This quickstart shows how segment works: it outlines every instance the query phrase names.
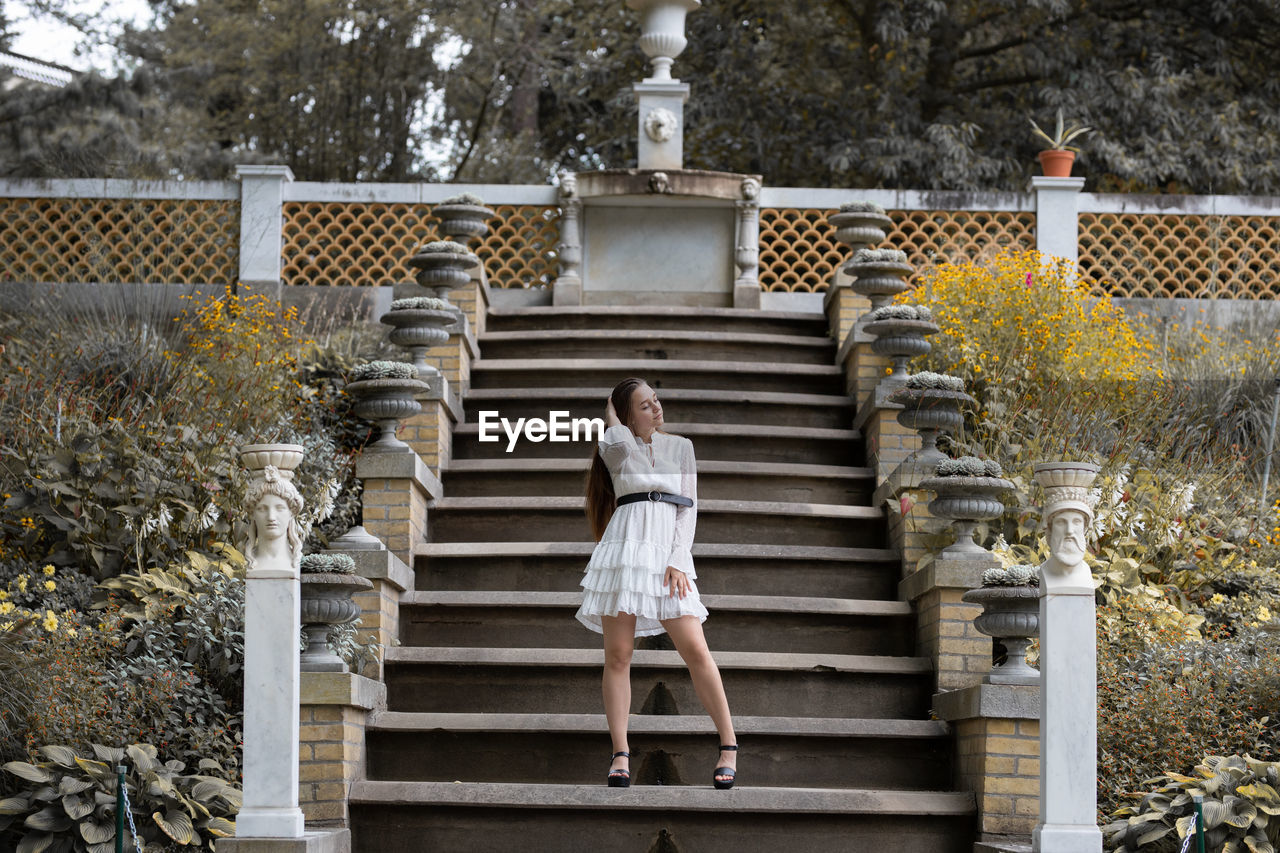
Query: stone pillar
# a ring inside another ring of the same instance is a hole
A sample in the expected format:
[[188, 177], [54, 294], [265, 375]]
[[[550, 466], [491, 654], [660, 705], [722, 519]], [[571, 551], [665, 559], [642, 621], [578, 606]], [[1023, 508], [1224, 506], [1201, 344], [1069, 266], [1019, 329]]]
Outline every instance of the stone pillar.
[[633, 85], [639, 101], [638, 167], [642, 170], [678, 170], [683, 168], [683, 107], [689, 96], [690, 88], [688, 84], [673, 80], [659, 81], [650, 79]]
[[1085, 182], [1084, 178], [1056, 178], [1038, 176], [1031, 178], [1031, 184], [1036, 194], [1036, 249], [1042, 253], [1067, 260], [1074, 266], [1078, 259], [1078, 198]]
[[761, 297], [758, 275], [759, 217], [759, 203], [760, 183], [753, 178], [745, 178], [742, 183], [743, 200], [736, 201], [738, 239], [736, 243], [735, 262], [738, 272], [734, 287], [733, 304], [735, 308], [759, 309]]
[[238, 282], [253, 291], [269, 293], [278, 300], [280, 296], [282, 260], [284, 185], [293, 181], [293, 174], [286, 165], [241, 165], [236, 167], [236, 174], [241, 183], [240, 228]]
[[1093, 517], [1089, 489], [1099, 468], [1085, 463], [1043, 463], [1035, 466], [1035, 477], [1045, 491], [1044, 513], [1050, 556], [1041, 566], [1040, 651], [1042, 725], [1039, 821], [1034, 830], [1033, 847], [1039, 853], [1101, 853], [1103, 837], [1096, 823], [1096, 754], [1097, 742], [1095, 593], [1091, 573], [1084, 560], [1086, 533]]
[[[400, 635], [399, 610], [401, 594], [414, 588], [414, 572], [408, 565], [388, 550], [381, 540], [371, 535], [361, 527], [357, 527], [332, 542], [328, 553], [341, 553], [351, 557], [356, 565], [356, 573], [373, 584], [371, 590], [354, 595], [353, 600], [361, 607], [360, 628], [363, 636], [374, 635], [384, 649], [391, 648], [398, 640]], [[358, 674], [380, 679], [382, 674], [371, 667]]]
[[421, 413], [405, 420], [401, 432], [404, 440], [418, 454], [434, 476], [438, 477], [451, 458], [451, 443], [454, 426], [462, 419], [462, 410], [457, 397], [452, 391], [447, 380], [442, 376], [427, 381], [427, 390], [416, 398], [421, 406]]
[[365, 453], [357, 459], [356, 474], [363, 482], [362, 507], [362, 525], [369, 534], [378, 538], [392, 554], [408, 566], [413, 566], [415, 545], [426, 541], [428, 503], [443, 496], [440, 482], [416, 452]]
[[349, 825], [348, 801], [351, 784], [362, 775], [367, 720], [371, 712], [385, 709], [385, 684], [348, 672], [308, 672], [303, 674], [301, 685], [301, 719], [300, 740], [301, 756], [299, 800], [309, 825], [347, 829]]
[[582, 200], [577, 194], [577, 179], [574, 174], [565, 172], [560, 175], [559, 201], [561, 210], [560, 229], [560, 242], [558, 246], [559, 274], [554, 284], [552, 296], [554, 305], [582, 305], [582, 281], [581, 266], [583, 259], [581, 229]]
[[1040, 725], [1039, 720], [1040, 688], [1032, 686], [979, 684], [933, 696], [933, 708], [938, 717], [951, 723], [954, 731], [956, 748], [955, 781], [957, 789], [974, 792], [978, 810], [979, 845], [991, 845], [980, 849], [1023, 849], [1034, 828], [1039, 808], [1040, 772]]

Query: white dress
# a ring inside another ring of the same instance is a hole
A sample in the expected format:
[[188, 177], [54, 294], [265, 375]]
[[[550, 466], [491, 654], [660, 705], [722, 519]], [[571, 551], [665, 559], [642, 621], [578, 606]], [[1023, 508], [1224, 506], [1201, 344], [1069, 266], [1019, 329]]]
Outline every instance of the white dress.
[[[682, 507], [666, 502], [641, 501], [618, 506], [593, 552], [581, 584], [584, 591], [583, 602], [576, 615], [585, 626], [602, 634], [601, 617], [620, 613], [636, 614], [636, 636], [649, 636], [664, 633], [660, 620], [692, 615], [705, 622], [707, 613], [694, 582], [696, 575], [691, 554], [697, 512], [696, 467], [692, 443], [685, 438], [655, 431], [649, 444], [640, 441], [624, 424], [607, 429], [599, 444], [599, 453], [610, 473], [616, 496], [655, 490], [692, 498], [694, 506]], [[663, 582], [668, 565], [685, 573], [690, 581], [688, 594], [684, 598], [672, 597]]]

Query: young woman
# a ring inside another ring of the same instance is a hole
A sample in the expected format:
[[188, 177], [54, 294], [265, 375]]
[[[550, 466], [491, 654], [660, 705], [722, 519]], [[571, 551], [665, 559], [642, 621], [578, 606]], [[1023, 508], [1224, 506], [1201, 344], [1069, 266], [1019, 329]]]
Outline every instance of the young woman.
[[629, 672], [635, 637], [668, 633], [690, 671], [695, 691], [719, 732], [721, 753], [712, 778], [715, 788], [730, 789], [735, 782], [737, 742], [719, 670], [709, 652], [701, 626], [708, 614], [697, 592], [691, 550], [696, 518], [696, 465], [690, 440], [662, 432], [663, 413], [654, 390], [642, 380], [631, 378], [614, 387], [605, 410], [606, 430], [593, 456], [586, 489], [587, 515], [597, 542], [582, 582], [585, 597], [576, 617], [589, 628], [603, 634], [604, 652], [603, 699], [614, 752], [607, 780], [611, 787], [627, 787], [630, 783], [627, 725], [631, 702]]

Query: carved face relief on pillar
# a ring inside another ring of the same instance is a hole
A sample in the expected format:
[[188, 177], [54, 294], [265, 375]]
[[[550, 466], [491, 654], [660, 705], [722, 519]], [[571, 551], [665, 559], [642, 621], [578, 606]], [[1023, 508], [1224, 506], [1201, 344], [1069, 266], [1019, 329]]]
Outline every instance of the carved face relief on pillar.
[[303, 507], [303, 500], [297, 489], [272, 466], [264, 468], [263, 478], [253, 483], [246, 492], [246, 503], [251, 513], [249, 536], [244, 551], [251, 570], [276, 569], [297, 572], [302, 554], [301, 530], [297, 518]]
[[742, 197], [747, 200], [753, 200], [759, 197], [761, 187], [760, 182], [751, 176], [743, 179], [740, 186]]
[[650, 110], [645, 117], [644, 128], [646, 135], [653, 141], [659, 143], [667, 142], [674, 137], [677, 130], [678, 120], [674, 113], [664, 108], [659, 107]]
[[577, 182], [576, 173], [565, 171], [559, 174], [560, 184], [559, 193], [562, 198], [571, 198], [577, 195]]
[[1059, 565], [1052, 567], [1064, 573], [1072, 567], [1082, 563], [1085, 555], [1085, 531], [1087, 519], [1085, 513], [1076, 509], [1064, 508], [1051, 517], [1048, 528], [1048, 541], [1050, 553]]

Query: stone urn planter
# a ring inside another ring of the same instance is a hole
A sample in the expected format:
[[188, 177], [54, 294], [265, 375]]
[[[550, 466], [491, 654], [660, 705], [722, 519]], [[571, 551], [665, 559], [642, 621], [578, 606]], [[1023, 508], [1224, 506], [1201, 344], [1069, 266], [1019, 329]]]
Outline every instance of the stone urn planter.
[[469, 271], [480, 264], [479, 258], [470, 252], [464, 245], [451, 241], [433, 241], [422, 246], [408, 261], [409, 266], [417, 270], [416, 277], [418, 284], [429, 290], [430, 295], [447, 301], [450, 290], [463, 287], [472, 280]]
[[408, 349], [419, 379], [439, 374], [438, 369], [426, 361], [426, 353], [430, 348], [447, 342], [451, 336], [449, 329], [454, 325], [456, 317], [451, 304], [444, 300], [432, 297], [413, 297], [392, 301], [391, 310], [380, 317], [380, 323], [393, 327], [387, 336], [393, 344]]
[[964, 405], [976, 402], [973, 397], [964, 392], [963, 380], [957, 377], [929, 372], [922, 372], [909, 376], [903, 387], [895, 390], [888, 400], [903, 406], [896, 416], [899, 423], [918, 432], [922, 443], [922, 447], [903, 462], [920, 470], [927, 469], [931, 471], [948, 457], [937, 449], [937, 439], [944, 433], [952, 433], [963, 424], [961, 409]]
[[908, 379], [907, 363], [913, 358], [929, 353], [932, 347], [926, 337], [940, 331], [940, 327], [932, 321], [929, 309], [922, 306], [900, 305], [888, 305], [870, 312], [862, 330], [876, 338], [872, 343], [873, 352], [890, 358], [894, 365], [892, 374], [885, 379], [890, 382], [901, 383]]
[[432, 208], [431, 213], [439, 222], [438, 230], [450, 240], [464, 245], [473, 240], [484, 237], [489, 231], [488, 221], [496, 215], [495, 211], [485, 206], [480, 198], [469, 192], [446, 199]]
[[318, 554], [304, 556], [301, 561], [301, 621], [308, 645], [299, 658], [302, 671], [347, 671], [348, 665], [328, 647], [328, 632], [335, 626], [347, 624], [359, 618], [362, 609], [352, 600], [352, 594], [373, 588], [371, 581], [356, 574], [354, 561], [348, 556], [340, 554]]
[[1040, 591], [1038, 584], [1038, 569], [1032, 566], [1021, 565], [1008, 568], [988, 569], [983, 575], [983, 587], [965, 592], [962, 601], [981, 605], [984, 611], [974, 619], [974, 625], [982, 633], [992, 637], [1006, 650], [1004, 660], [994, 665], [983, 681], [994, 684], [1040, 684], [1040, 673], [1026, 662], [1026, 653], [1032, 639], [1038, 637], [1040, 629], [1039, 614]]
[[379, 452], [401, 451], [409, 449], [408, 445], [396, 438], [395, 434], [401, 420], [419, 413], [422, 407], [415, 396], [427, 390], [427, 385], [417, 378], [417, 368], [411, 364], [382, 361], [375, 361], [355, 368], [345, 390], [354, 398], [353, 410], [358, 416], [378, 423], [381, 428], [380, 437], [365, 450]]
[[300, 445], [284, 443], [245, 444], [239, 448], [239, 455], [242, 463], [255, 479], [261, 479], [266, 466], [274, 466], [284, 480], [293, 480], [295, 470], [302, 460], [304, 448]]
[[864, 249], [857, 250], [851, 260], [844, 265], [843, 272], [855, 277], [850, 286], [852, 290], [870, 299], [873, 310], [884, 307], [890, 298], [908, 289], [907, 279], [915, 269], [908, 262], [905, 252], [891, 249]]
[[952, 519], [955, 532], [955, 541], [940, 552], [939, 556], [957, 557], [986, 556], [988, 552], [973, 540], [974, 527], [980, 522], [1002, 517], [1005, 507], [1000, 497], [1015, 486], [1012, 482], [1002, 477], [999, 465], [991, 460], [983, 460], [970, 456], [940, 461], [933, 476], [921, 481], [920, 488], [935, 491], [936, 497], [929, 504], [930, 513], [937, 517]]
[[687, 13], [700, 7], [702, 0], [627, 0], [626, 6], [641, 13], [641, 35], [638, 41], [642, 50], [651, 61], [653, 73], [651, 80], [673, 80], [670, 69], [674, 61], [686, 47], [685, 24]]
[[849, 247], [852, 254], [882, 241], [886, 238], [893, 225], [892, 221], [881, 207], [870, 202], [861, 201], [841, 205], [839, 212], [828, 217], [828, 222], [836, 229], [835, 238], [838, 242]]

